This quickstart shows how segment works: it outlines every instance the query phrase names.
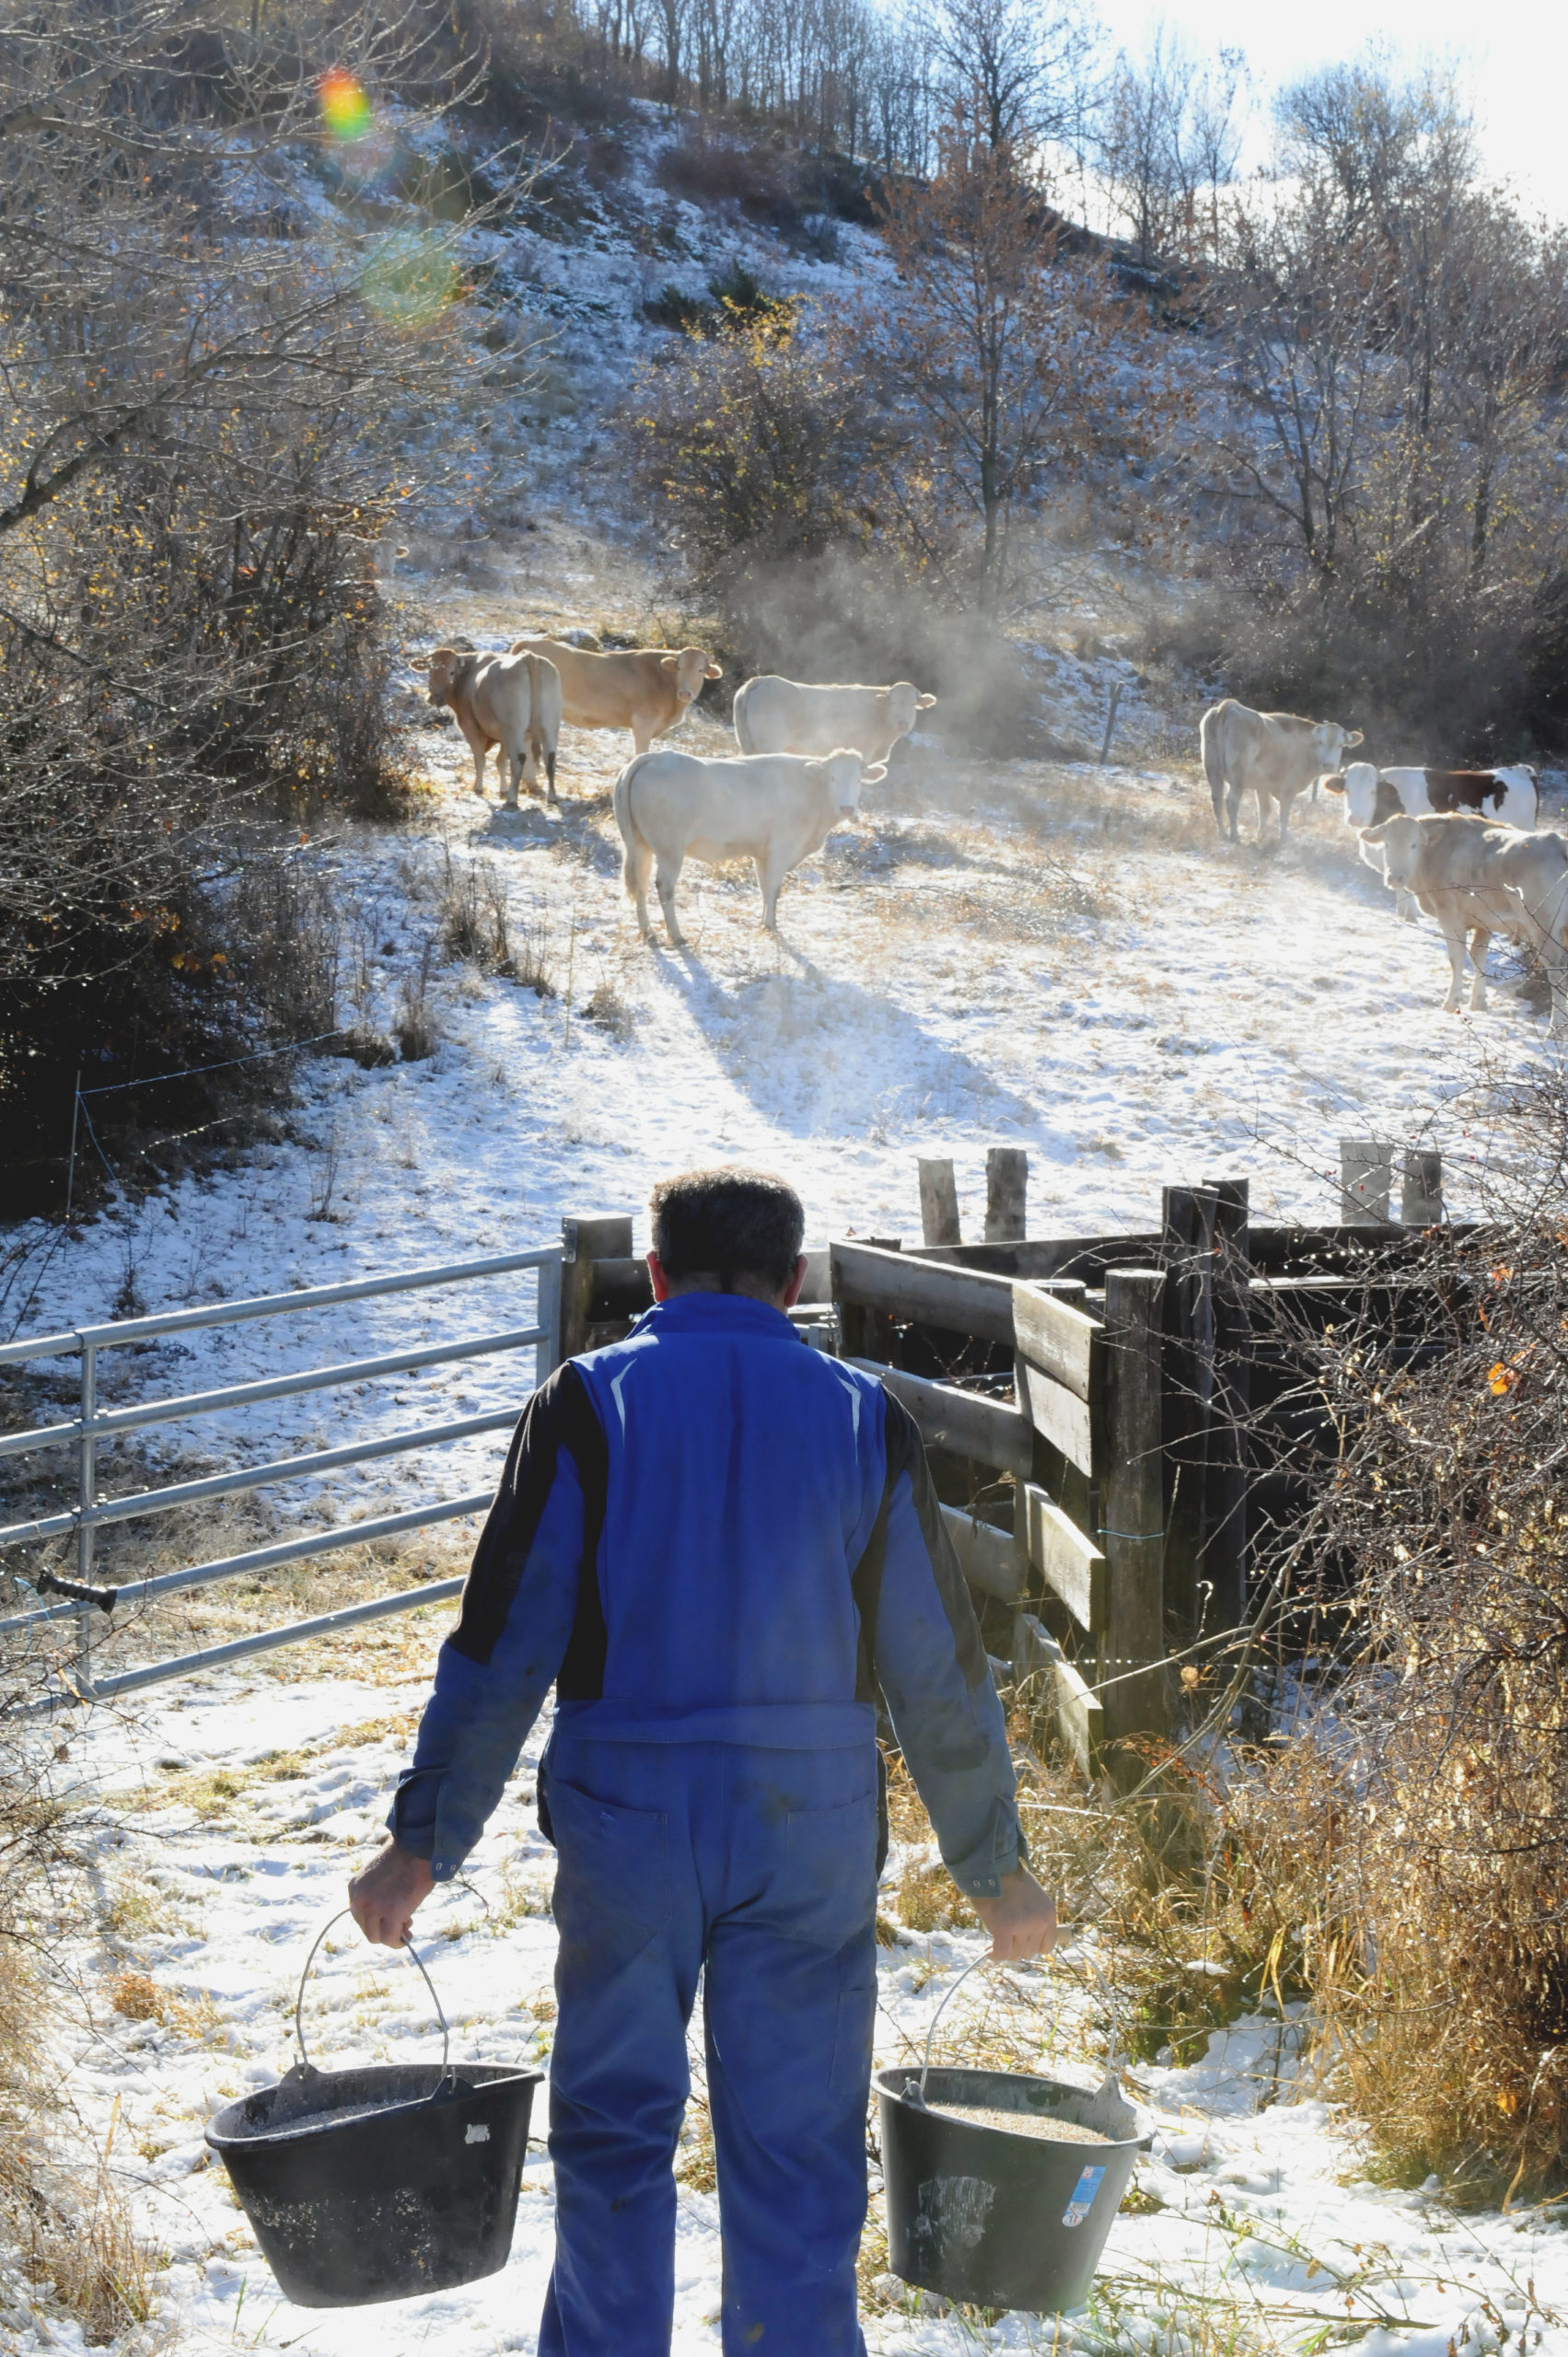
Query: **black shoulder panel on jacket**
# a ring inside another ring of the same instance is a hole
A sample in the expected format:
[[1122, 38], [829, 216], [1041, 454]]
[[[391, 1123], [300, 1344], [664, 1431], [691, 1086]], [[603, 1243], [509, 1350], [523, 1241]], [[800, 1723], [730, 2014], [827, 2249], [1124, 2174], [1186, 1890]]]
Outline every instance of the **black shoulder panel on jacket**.
[[608, 1475], [608, 1454], [601, 1428], [585, 1386], [569, 1362], [555, 1371], [533, 1395], [515, 1432], [501, 1482], [475, 1552], [463, 1593], [458, 1627], [447, 1641], [457, 1652], [481, 1664], [488, 1663], [505, 1626], [555, 1478], [558, 1454], [563, 1448], [572, 1457], [585, 1497], [585, 1579], [580, 1580], [577, 1621], [566, 1660], [571, 1663], [591, 1595], [590, 1617], [598, 1619], [601, 1669], [604, 1640], [596, 1567]]
[[898, 1480], [906, 1472], [911, 1480], [913, 1502], [943, 1605], [953, 1631], [958, 1662], [971, 1690], [988, 1676], [988, 1661], [970, 1592], [946, 1527], [917, 1424], [904, 1405], [889, 1392], [886, 1404], [885, 1433], [887, 1472], [883, 1511], [878, 1522], [883, 1522]]

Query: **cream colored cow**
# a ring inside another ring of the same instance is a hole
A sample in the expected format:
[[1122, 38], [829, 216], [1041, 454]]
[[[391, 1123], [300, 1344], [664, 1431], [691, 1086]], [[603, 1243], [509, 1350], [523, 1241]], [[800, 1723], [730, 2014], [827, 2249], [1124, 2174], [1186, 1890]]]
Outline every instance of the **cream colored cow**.
[[684, 717], [707, 680], [721, 677], [721, 668], [704, 649], [589, 651], [552, 639], [528, 636], [512, 643], [513, 654], [529, 653], [549, 658], [560, 674], [563, 696], [563, 717], [573, 726], [587, 728], [628, 728], [632, 733], [636, 752], [642, 753]]
[[1239, 841], [1237, 819], [1242, 795], [1250, 786], [1258, 799], [1258, 842], [1264, 841], [1270, 803], [1278, 805], [1278, 842], [1286, 840], [1291, 802], [1321, 776], [1341, 771], [1345, 751], [1362, 743], [1362, 732], [1285, 714], [1258, 713], [1228, 697], [1203, 714], [1200, 731], [1202, 754], [1218, 830]]
[[778, 895], [785, 875], [822, 844], [838, 818], [851, 816], [858, 806], [862, 784], [886, 775], [883, 765], [865, 766], [857, 751], [842, 749], [819, 761], [786, 754], [706, 760], [663, 748], [635, 758], [621, 772], [614, 792], [614, 810], [625, 848], [623, 879], [645, 938], [649, 935], [647, 887], [656, 861], [656, 888], [671, 945], [685, 946], [675, 908], [675, 890], [687, 855], [715, 863], [743, 855], [753, 859], [762, 894], [764, 926], [775, 931]]
[[1472, 968], [1470, 1007], [1486, 1007], [1484, 960], [1491, 935], [1501, 931], [1536, 949], [1551, 984], [1551, 1032], [1562, 1036], [1568, 1025], [1568, 839], [1553, 831], [1527, 832], [1466, 815], [1400, 815], [1362, 832], [1362, 842], [1382, 856], [1386, 883], [1397, 892], [1408, 892], [1443, 930], [1452, 971], [1445, 1011], [1458, 1010], [1468, 938]]

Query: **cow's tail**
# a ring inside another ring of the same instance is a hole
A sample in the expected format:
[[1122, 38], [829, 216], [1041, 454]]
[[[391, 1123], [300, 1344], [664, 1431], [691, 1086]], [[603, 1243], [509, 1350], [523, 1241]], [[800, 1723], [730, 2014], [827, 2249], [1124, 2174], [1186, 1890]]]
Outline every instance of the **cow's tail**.
[[618, 775], [613, 795], [613, 810], [624, 848], [622, 875], [623, 886], [629, 896], [636, 898], [639, 888], [640, 853], [645, 859], [650, 850], [633, 817], [631, 805], [631, 788], [636, 773], [648, 755], [635, 755]]
[[525, 651], [524, 659], [529, 694], [529, 720], [527, 734], [527, 743], [536, 780], [542, 772], [548, 775], [551, 799], [554, 799], [554, 761], [546, 740], [542, 718], [542, 675], [540, 658], [531, 651]]
[[741, 753], [748, 756], [755, 753], [757, 749], [749, 728], [748, 715], [748, 702], [751, 682], [747, 682], [738, 690], [733, 703], [733, 722], [735, 733]]
[[1200, 733], [1202, 761], [1209, 786], [1216, 825], [1223, 830], [1225, 825], [1225, 780], [1221, 738], [1225, 708], [1223, 704], [1213, 708], [1202, 715]]

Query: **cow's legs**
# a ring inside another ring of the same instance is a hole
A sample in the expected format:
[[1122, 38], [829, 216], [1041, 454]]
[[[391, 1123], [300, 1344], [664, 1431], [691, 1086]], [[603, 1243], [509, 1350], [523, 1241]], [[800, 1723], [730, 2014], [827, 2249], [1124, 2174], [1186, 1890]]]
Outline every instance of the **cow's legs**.
[[498, 750], [497, 759], [502, 785], [502, 797], [505, 805], [515, 811], [518, 806], [518, 778], [526, 772], [524, 761], [516, 750], [504, 748]]
[[1405, 922], [1413, 923], [1417, 921], [1418, 908], [1414, 897], [1403, 887], [1396, 889], [1395, 909], [1397, 917]]
[[[1238, 819], [1242, 795], [1242, 786], [1234, 783], [1227, 783], [1225, 793], [1225, 803], [1229, 839], [1236, 843], [1239, 842]], [[1260, 796], [1260, 811], [1263, 807]]]
[[1480, 927], [1472, 928], [1469, 939], [1469, 950], [1473, 971], [1469, 1004], [1472, 1011], [1485, 1010], [1487, 1004], [1485, 963], [1491, 936], [1489, 932]]
[[776, 933], [776, 915], [779, 894], [788, 869], [788, 864], [775, 855], [772, 858], [757, 857], [754, 861], [762, 899], [764, 929]]
[[656, 731], [649, 726], [645, 717], [634, 715], [631, 724], [635, 753], [639, 755], [651, 749]]
[[475, 730], [460, 723], [474, 760], [474, 793], [482, 796], [484, 789], [484, 771], [489, 746], [488, 740]]
[[1466, 932], [1461, 924], [1444, 927], [1445, 944], [1451, 968], [1451, 983], [1444, 1004], [1444, 1012], [1458, 1012], [1460, 1006], [1466, 949]]
[[669, 941], [672, 946], [680, 947], [685, 946], [676, 912], [675, 895], [683, 863], [682, 857], [679, 855], [668, 861], [661, 855], [657, 858], [656, 882]]
[[555, 750], [548, 749], [546, 755], [546, 769], [548, 783], [548, 799], [551, 806], [559, 807], [559, 799], [556, 788], [556, 765], [557, 756]]

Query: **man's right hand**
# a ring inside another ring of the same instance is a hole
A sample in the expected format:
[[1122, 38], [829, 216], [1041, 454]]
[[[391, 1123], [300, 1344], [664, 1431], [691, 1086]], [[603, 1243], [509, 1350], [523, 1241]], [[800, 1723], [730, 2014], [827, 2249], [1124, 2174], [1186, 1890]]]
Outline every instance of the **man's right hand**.
[[991, 1960], [1017, 1961], [1051, 1952], [1058, 1934], [1056, 1902], [1023, 1866], [1001, 1878], [1000, 1893], [995, 1898], [971, 1897], [971, 1903], [986, 1930], [992, 1933]]

